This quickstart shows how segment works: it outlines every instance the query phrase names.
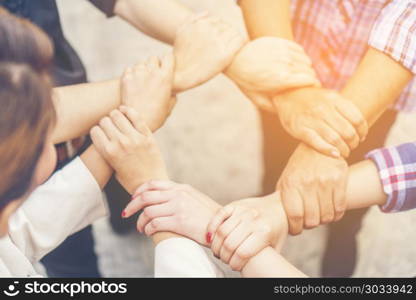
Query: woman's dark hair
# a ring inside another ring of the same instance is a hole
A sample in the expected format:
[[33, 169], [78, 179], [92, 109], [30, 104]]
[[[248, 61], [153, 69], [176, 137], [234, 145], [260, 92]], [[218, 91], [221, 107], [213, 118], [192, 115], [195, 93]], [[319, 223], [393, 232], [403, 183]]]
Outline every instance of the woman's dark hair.
[[30, 65], [34, 71], [43, 74], [48, 73], [53, 57], [53, 46], [47, 35], [38, 27], [29, 21], [18, 17], [11, 14], [6, 10], [0, 7], [0, 62], [12, 62], [26, 64]]
[[53, 49], [49, 39], [39, 28], [27, 21], [11, 15], [5, 10], [0, 8], [0, 172], [1, 176], [0, 185], [0, 211], [4, 208], [7, 204], [25, 195], [30, 189], [37, 163], [44, 148], [47, 135], [56, 117], [51, 95], [52, 91], [49, 79], [49, 68], [53, 55]]

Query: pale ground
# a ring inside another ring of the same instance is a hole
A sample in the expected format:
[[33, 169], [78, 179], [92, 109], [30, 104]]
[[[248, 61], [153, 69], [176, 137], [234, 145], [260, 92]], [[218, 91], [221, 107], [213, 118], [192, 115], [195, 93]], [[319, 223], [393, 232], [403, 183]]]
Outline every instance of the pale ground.
[[[261, 163], [261, 137], [257, 113], [254, 108], [232, 83], [223, 76], [219, 76], [203, 86], [180, 95], [177, 107], [164, 128], [156, 135], [161, 146], [173, 180], [189, 183], [224, 204], [230, 201], [259, 194], [262, 170]], [[87, 67], [90, 82], [119, 76], [124, 68], [151, 55], [164, 53], [168, 47], [145, 36], [117, 18], [107, 19], [85, 0], [58, 0], [66, 35], [78, 51]], [[416, 212], [391, 215], [381, 214], [375, 207], [367, 216], [359, 238], [359, 262], [354, 276], [411, 276], [416, 274], [416, 247], [415, 243], [416, 232], [413, 228], [416, 220]], [[114, 236], [105, 219], [94, 225], [100, 259], [100, 266], [104, 276], [152, 276], [153, 260], [153, 249], [150, 241], [135, 234], [125, 237]], [[284, 251], [286, 257], [302, 270], [312, 276], [319, 276], [319, 269], [326, 232], [324, 227], [306, 233], [301, 236], [289, 239]], [[241, 15], [233, 1], [215, 0], [194, 1], [185, 0], [197, 10], [220, 8], [219, 13], [237, 24], [241, 24]], [[403, 118], [395, 127], [389, 143], [397, 143], [416, 139], [414, 116], [410, 115]]]

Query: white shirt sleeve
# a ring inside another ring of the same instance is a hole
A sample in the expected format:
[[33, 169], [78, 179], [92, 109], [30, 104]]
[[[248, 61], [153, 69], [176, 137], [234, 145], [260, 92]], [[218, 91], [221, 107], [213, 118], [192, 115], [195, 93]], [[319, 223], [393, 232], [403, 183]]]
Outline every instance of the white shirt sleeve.
[[70, 235], [82, 229], [97, 219], [107, 214], [107, 208], [100, 187], [93, 176], [79, 157], [60, 170], [56, 172], [49, 180], [35, 190], [10, 219], [9, 226], [9, 235], [14, 244], [22, 251], [29, 260], [33, 262], [37, 261], [64, 241]]
[[224, 273], [214, 263], [199, 244], [187, 238], [171, 238], [163, 241], [158, 244], [155, 249], [155, 277], [215, 277], [224, 277]]

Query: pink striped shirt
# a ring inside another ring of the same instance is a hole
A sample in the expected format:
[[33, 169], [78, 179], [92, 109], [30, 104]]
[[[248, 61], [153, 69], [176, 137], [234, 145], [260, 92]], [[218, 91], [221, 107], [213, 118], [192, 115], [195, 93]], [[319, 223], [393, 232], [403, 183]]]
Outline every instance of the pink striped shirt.
[[[333, 89], [341, 89], [354, 72], [369, 46], [374, 48], [388, 55], [416, 75], [416, 0], [292, 0], [292, 10], [295, 38], [305, 49], [312, 60], [319, 77], [325, 87]], [[395, 109], [408, 112], [416, 110], [416, 79], [414, 78], [405, 89], [395, 104]]]

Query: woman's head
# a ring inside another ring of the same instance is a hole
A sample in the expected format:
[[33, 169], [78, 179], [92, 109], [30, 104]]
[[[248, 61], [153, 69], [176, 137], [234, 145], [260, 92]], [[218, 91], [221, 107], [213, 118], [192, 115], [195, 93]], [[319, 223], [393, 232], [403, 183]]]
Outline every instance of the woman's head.
[[0, 236], [6, 235], [8, 218], [33, 189], [40, 184], [50, 176], [56, 164], [56, 153], [50, 137], [55, 120], [55, 112], [51, 98], [51, 91], [49, 71], [53, 56], [53, 46], [46, 34], [36, 26], [28, 21], [9, 14], [6, 10], [0, 8], [0, 133], [0, 168], [1, 172], [0, 189]]
[[35, 73], [32, 68], [27, 65], [12, 63], [0, 63], [0, 168], [1, 172], [0, 189], [0, 237], [7, 232], [7, 221], [9, 216], [23, 199], [37, 186], [49, 177], [56, 165], [56, 153], [50, 137], [55, 120], [55, 112], [51, 98], [51, 88], [48, 83]]
[[4, 9], [0, 7], [0, 62], [12, 62], [30, 65], [36, 73], [42, 76], [48, 77], [49, 68], [52, 62], [53, 54], [53, 46], [49, 38], [42, 30], [32, 23], [27, 20], [17, 17], [11, 14]]

